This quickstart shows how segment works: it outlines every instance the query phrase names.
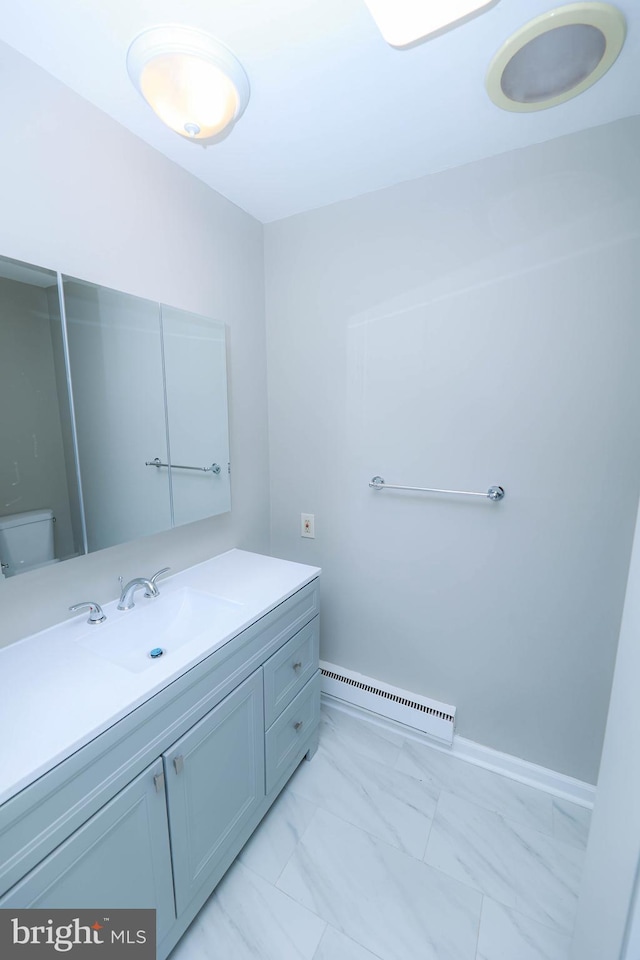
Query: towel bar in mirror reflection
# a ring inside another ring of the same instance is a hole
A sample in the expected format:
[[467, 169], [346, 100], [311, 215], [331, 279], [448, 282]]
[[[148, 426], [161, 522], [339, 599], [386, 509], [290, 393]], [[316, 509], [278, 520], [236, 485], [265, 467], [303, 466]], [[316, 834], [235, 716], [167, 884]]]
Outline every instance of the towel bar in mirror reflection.
[[[0, 519], [48, 509], [58, 518], [50, 556], [35, 565], [78, 556], [230, 510], [230, 476], [218, 466], [229, 460], [225, 323], [0, 256], [0, 403], [5, 413], [0, 424]], [[5, 545], [0, 535], [1, 578], [33, 567], [26, 558], [6, 568]], [[146, 470], [144, 454], [159, 452], [157, 467], [171, 463], [175, 470]], [[201, 477], [209, 473], [216, 475], [216, 483], [203, 483]], [[212, 450], [216, 451], [218, 463], [208, 461]]]
[[221, 473], [220, 465], [215, 462], [208, 466], [203, 467], [195, 466], [183, 465], [172, 463], [170, 464], [161, 462], [159, 458], [155, 458], [150, 461], [145, 461], [145, 466], [153, 466], [158, 468], [163, 467], [171, 467], [171, 469], [192, 470], [202, 472], [209, 472], [218, 475]]

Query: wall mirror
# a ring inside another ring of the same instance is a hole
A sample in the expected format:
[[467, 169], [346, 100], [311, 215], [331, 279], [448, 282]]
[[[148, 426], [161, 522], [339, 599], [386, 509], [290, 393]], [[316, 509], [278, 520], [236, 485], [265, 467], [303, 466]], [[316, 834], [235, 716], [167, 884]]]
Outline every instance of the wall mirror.
[[0, 257], [0, 557], [3, 578], [230, 510], [230, 492], [225, 323]]

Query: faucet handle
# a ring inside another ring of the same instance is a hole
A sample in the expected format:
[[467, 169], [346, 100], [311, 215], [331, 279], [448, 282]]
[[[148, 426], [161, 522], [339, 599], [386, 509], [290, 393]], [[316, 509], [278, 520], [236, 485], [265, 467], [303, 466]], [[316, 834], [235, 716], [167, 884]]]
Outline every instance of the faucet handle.
[[99, 604], [95, 602], [86, 601], [76, 604], [69, 607], [69, 611], [74, 612], [84, 608], [89, 608], [90, 613], [87, 622], [88, 623], [93, 625], [104, 622], [107, 618]]
[[157, 580], [164, 574], [170, 571], [171, 567], [165, 567], [156, 572], [153, 576], [149, 578], [149, 582], [155, 590], [155, 593], [146, 590], [144, 596], [148, 598], [160, 595], [157, 589]]

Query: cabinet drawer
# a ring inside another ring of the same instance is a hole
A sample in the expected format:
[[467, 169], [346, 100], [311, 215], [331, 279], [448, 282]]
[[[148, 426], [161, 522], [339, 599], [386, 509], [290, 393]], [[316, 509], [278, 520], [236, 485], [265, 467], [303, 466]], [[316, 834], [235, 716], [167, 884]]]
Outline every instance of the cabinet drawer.
[[265, 727], [269, 728], [286, 707], [302, 689], [318, 668], [319, 654], [319, 619], [317, 616], [264, 663], [264, 693]]
[[280, 779], [287, 768], [304, 754], [309, 737], [318, 725], [320, 717], [320, 673], [318, 669], [315, 674], [265, 734], [266, 788], [267, 794]]

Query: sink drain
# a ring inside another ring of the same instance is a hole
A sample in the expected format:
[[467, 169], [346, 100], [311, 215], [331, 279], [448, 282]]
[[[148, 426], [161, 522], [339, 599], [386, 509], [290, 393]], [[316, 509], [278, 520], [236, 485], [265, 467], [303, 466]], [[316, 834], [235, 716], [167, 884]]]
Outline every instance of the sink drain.
[[155, 659], [161, 657], [165, 653], [165, 649], [157, 647], [152, 649], [149, 653], [149, 658]]

